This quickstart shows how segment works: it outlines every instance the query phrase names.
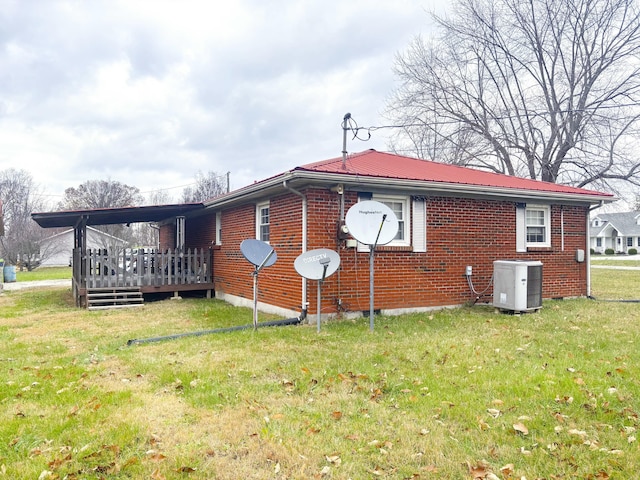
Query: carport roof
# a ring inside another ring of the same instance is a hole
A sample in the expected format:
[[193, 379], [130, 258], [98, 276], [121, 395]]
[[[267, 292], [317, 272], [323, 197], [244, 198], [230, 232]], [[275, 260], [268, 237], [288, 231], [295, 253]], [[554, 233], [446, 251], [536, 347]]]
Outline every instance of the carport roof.
[[88, 225], [101, 225], [152, 222], [157, 222], [196, 211], [204, 208], [203, 203], [188, 203], [184, 204], [157, 205], [145, 206], [95, 209], [81, 210], [33, 213], [32, 218], [43, 228], [66, 227], [77, 227], [83, 220]]

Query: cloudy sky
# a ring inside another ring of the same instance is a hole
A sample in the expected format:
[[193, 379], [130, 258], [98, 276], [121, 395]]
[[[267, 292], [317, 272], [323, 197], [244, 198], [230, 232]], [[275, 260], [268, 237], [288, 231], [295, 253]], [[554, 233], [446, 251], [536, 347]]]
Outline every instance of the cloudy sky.
[[[77, 186], [87, 180], [108, 179], [138, 187], [143, 193], [163, 189], [177, 201], [184, 186], [192, 183], [197, 171], [230, 174], [232, 190], [309, 162], [341, 156], [342, 147], [341, 121], [348, 111], [361, 127], [385, 125], [382, 113], [395, 84], [392, 68], [395, 56], [406, 49], [414, 36], [431, 34], [430, 12], [441, 11], [447, 0], [232, 0], [187, 1], [139, 0], [0, 0], [0, 169], [26, 169], [54, 203], [60, 200], [65, 188]], [[368, 143], [349, 139], [347, 150], [387, 149], [387, 130], [377, 130]]]

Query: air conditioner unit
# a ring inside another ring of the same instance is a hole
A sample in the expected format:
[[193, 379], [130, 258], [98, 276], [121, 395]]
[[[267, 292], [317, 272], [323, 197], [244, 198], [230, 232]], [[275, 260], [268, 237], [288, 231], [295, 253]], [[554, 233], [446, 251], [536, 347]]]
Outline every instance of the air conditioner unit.
[[493, 306], [503, 310], [518, 312], [534, 311], [542, 308], [542, 263], [538, 261], [498, 260], [494, 262], [494, 271]]

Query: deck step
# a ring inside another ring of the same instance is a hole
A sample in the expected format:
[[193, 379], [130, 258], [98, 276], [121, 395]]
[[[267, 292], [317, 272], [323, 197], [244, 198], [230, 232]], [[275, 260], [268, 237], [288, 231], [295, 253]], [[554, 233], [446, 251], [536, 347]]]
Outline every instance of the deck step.
[[144, 302], [143, 295], [139, 287], [102, 287], [100, 288], [91, 288], [87, 290], [87, 308], [90, 310], [99, 310], [123, 308], [143, 306]]

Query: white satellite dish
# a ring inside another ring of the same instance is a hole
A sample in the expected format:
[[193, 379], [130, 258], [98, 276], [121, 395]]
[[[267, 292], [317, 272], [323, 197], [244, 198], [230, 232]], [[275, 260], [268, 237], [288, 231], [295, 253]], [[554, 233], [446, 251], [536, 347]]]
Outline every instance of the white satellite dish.
[[398, 221], [394, 212], [387, 205], [376, 201], [368, 200], [354, 204], [348, 211], [345, 218], [345, 221], [351, 235], [361, 243], [368, 245], [384, 245], [390, 243], [396, 236], [398, 232]]
[[294, 263], [294, 267], [298, 273], [303, 277], [310, 280], [323, 280], [336, 272], [340, 264], [340, 258], [337, 252], [329, 249], [318, 249], [304, 252], [297, 257]]
[[384, 245], [390, 243], [397, 235], [399, 226], [397, 217], [393, 211], [386, 205], [376, 201], [369, 200], [355, 203], [348, 211], [345, 218], [345, 222], [352, 236], [361, 243], [369, 245], [370, 281], [370, 306], [369, 310], [370, 324], [370, 330], [373, 331], [374, 327], [374, 252], [377, 245]]
[[240, 247], [241, 252], [248, 261], [259, 268], [267, 267], [273, 265], [277, 259], [277, 255], [272, 247], [267, 243], [257, 239], [246, 239], [241, 242]]
[[310, 280], [317, 280], [317, 331], [320, 332], [321, 316], [321, 286], [325, 278], [336, 272], [340, 264], [340, 257], [338, 253], [332, 250], [326, 249], [318, 249], [304, 252], [298, 256], [294, 262], [294, 267], [299, 274], [303, 277]]

